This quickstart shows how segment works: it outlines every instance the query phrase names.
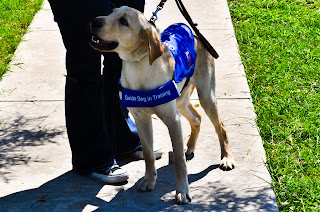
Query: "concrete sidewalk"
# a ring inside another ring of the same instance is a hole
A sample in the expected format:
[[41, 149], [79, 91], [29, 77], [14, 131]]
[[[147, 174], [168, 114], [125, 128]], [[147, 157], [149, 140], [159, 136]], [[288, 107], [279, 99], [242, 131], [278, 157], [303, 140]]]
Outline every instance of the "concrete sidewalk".
[[[71, 171], [71, 155], [66, 133], [64, 117], [64, 94], [65, 70], [64, 63], [65, 51], [57, 26], [54, 22], [49, 4], [45, 2], [43, 8], [36, 16], [22, 42], [17, 49], [12, 65], [12, 72], [6, 74], [0, 85], [0, 211], [165, 211], [278, 211], [274, 192], [270, 186], [271, 179], [265, 165], [265, 152], [255, 122], [255, 115], [243, 67], [240, 59], [228, 6], [226, 0], [199, 0], [195, 1], [185, 1], [185, 5], [194, 21], [198, 24], [200, 30], [215, 48], [221, 57], [216, 62], [217, 93], [220, 115], [226, 126], [236, 164], [235, 170], [224, 172], [217, 167], [220, 161], [220, 149], [218, 140], [212, 125], [201, 107], [196, 108], [202, 116], [201, 131], [194, 159], [188, 162], [189, 181], [192, 200], [191, 204], [180, 206], [174, 205], [174, 180], [173, 165], [168, 163], [168, 154], [172, 149], [167, 129], [157, 117], [153, 118], [155, 145], [162, 147], [165, 153], [162, 159], [155, 161], [159, 172], [155, 191], [143, 193], [137, 191], [137, 186], [144, 175], [144, 161], [123, 160], [118, 162], [129, 172], [130, 178], [127, 184], [114, 186], [101, 183], [84, 176], [80, 176]], [[172, 23], [185, 22], [173, 1], [168, 1], [159, 15], [159, 19], [156, 23], [159, 28], [163, 29]], [[149, 18], [159, 2], [158, 0], [147, 0], [145, 15]], [[190, 133], [188, 122], [183, 118], [183, 133], [186, 142]], [[195, 105], [199, 103], [196, 95], [193, 95], [192, 101]]]

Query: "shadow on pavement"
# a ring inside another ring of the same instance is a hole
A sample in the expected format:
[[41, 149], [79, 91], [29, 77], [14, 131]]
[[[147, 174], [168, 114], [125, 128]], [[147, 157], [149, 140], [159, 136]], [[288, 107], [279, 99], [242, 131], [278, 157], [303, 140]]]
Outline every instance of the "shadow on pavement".
[[[241, 211], [248, 208], [250, 204], [257, 208], [270, 209], [270, 211], [274, 211], [273, 205], [268, 205], [269, 198], [262, 189], [260, 195], [249, 198], [237, 197], [232, 190], [237, 188], [229, 188], [222, 186], [219, 182], [213, 183], [209, 183], [205, 186], [193, 187], [192, 184], [204, 178], [211, 171], [218, 168], [218, 165], [213, 165], [198, 173], [189, 175], [190, 190], [193, 195], [193, 202], [187, 205], [179, 206], [174, 204], [174, 180], [173, 165], [168, 165], [158, 169], [158, 179], [156, 187], [153, 192], [138, 192], [137, 187], [142, 179], [140, 179], [130, 188], [125, 191], [123, 186], [105, 185], [86, 176], [80, 176], [72, 171], [70, 171], [44, 184], [38, 188], [22, 191], [0, 198], [1, 210], [6, 211], [12, 210], [15, 211], [81, 211], [85, 208], [90, 207], [94, 210], [105, 211], [179, 211], [187, 210], [206, 211]], [[260, 197], [264, 194], [264, 198]]]
[[[34, 147], [48, 144], [49, 143], [55, 143], [54, 138], [61, 135], [61, 134], [65, 133], [65, 129], [63, 127], [59, 128], [51, 128], [42, 126], [38, 126], [48, 117], [46, 116], [35, 118], [28, 118], [20, 114], [15, 120], [8, 122], [11, 124], [2, 123], [1, 127], [0, 136], [0, 169], [7, 170], [14, 166], [19, 165], [27, 165], [31, 162], [36, 162], [45, 163], [46, 161], [42, 159], [36, 158], [31, 156], [28, 151], [24, 151], [29, 147]], [[0, 172], [2, 180], [7, 181], [10, 179], [6, 179], [4, 171]]]

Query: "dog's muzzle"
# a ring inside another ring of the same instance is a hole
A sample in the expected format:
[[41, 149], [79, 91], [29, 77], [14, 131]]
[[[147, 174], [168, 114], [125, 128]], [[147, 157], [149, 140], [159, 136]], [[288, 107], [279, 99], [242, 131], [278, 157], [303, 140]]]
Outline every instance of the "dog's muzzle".
[[90, 41], [90, 45], [95, 49], [102, 51], [109, 51], [115, 49], [118, 45], [118, 43], [113, 41], [105, 41], [96, 36], [92, 36], [92, 37]]
[[115, 49], [118, 45], [118, 43], [114, 41], [107, 41], [100, 38], [97, 35], [104, 24], [104, 22], [102, 18], [95, 18], [91, 23], [90, 27], [93, 34], [93, 35], [90, 41], [90, 44], [94, 49], [102, 51], [109, 51]]

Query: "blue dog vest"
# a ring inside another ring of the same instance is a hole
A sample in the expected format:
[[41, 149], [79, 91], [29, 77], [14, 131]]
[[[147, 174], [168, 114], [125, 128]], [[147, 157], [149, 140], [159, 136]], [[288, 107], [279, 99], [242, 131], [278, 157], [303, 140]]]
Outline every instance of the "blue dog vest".
[[197, 54], [194, 48], [194, 37], [191, 29], [186, 25], [182, 23], [170, 25], [161, 35], [161, 41], [167, 46], [175, 60], [175, 69], [173, 79], [167, 83], [159, 87], [152, 90], [146, 91], [133, 90], [122, 88], [122, 98], [121, 102], [122, 106], [127, 107], [154, 107], [171, 101], [177, 98], [181, 95], [177, 87], [176, 83], [180, 82], [185, 78], [187, 78], [185, 86], [192, 76], [194, 72], [195, 65], [196, 59]]

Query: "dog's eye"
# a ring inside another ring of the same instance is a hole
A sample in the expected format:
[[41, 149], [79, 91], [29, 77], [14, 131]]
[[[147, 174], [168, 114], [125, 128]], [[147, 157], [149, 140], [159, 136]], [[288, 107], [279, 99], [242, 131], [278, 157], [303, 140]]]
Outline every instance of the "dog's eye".
[[122, 17], [119, 19], [120, 24], [127, 26], [129, 26], [129, 25], [126, 19]]

